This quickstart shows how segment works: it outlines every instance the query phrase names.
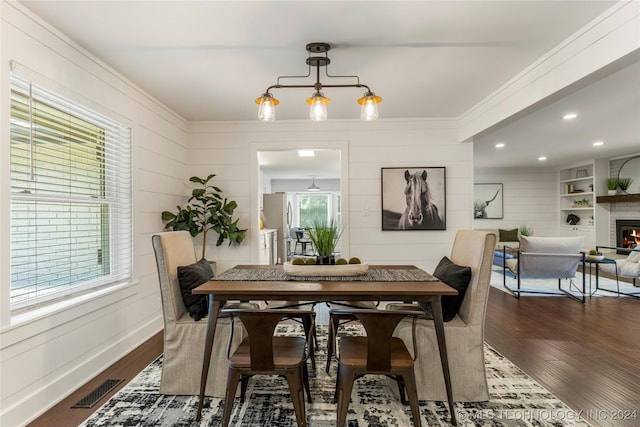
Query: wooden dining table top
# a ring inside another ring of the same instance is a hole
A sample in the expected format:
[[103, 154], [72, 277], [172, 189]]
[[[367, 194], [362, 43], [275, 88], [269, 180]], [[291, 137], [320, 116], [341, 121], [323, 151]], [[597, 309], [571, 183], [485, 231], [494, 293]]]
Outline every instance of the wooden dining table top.
[[[278, 281], [244, 280], [211, 280], [199, 286], [193, 290], [193, 294], [211, 294], [224, 299], [245, 299], [252, 296], [272, 296], [282, 300], [295, 300], [302, 296], [308, 299], [318, 299], [330, 297], [335, 299], [356, 297], [360, 300], [382, 300], [386, 299], [401, 300], [428, 300], [433, 297], [457, 295], [457, 290], [438, 280], [424, 281], [379, 281], [341, 280], [337, 278], [333, 280], [315, 280], [308, 278], [304, 280], [296, 280], [295, 275], [286, 280]], [[410, 265], [370, 265], [369, 269], [416, 269], [417, 267]], [[237, 265], [234, 269], [282, 269], [282, 266], [250, 265]]]

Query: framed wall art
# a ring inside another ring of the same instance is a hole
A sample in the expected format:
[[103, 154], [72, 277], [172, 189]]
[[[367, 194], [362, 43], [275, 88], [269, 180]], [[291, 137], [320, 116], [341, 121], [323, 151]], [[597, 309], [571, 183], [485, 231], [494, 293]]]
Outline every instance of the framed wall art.
[[446, 230], [446, 192], [445, 167], [396, 167], [392, 168], [382, 168], [381, 172], [382, 222], [382, 230]]
[[503, 219], [503, 183], [479, 183], [474, 185], [474, 219]]

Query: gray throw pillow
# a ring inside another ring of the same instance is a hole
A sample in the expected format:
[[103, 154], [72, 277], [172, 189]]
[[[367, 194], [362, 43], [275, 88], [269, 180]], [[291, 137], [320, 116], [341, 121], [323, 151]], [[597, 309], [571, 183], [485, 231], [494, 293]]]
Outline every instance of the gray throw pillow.
[[208, 300], [207, 295], [195, 295], [191, 293], [193, 289], [213, 278], [214, 274], [208, 261], [204, 258], [196, 263], [186, 266], [179, 266], [177, 275], [184, 304], [191, 317], [197, 321], [208, 315]]

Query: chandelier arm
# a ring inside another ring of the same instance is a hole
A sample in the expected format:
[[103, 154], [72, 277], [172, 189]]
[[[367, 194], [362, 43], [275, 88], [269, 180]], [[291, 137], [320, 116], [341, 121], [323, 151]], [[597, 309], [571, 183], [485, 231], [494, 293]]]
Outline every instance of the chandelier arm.
[[311, 66], [309, 66], [307, 75], [301, 76], [303, 75], [297, 76], [279, 76], [277, 79], [276, 86], [279, 86], [280, 84], [280, 79], [295, 78], [306, 78], [310, 77], [311, 73]]
[[[284, 85], [278, 84], [276, 85], [272, 85], [267, 88], [266, 92], [270, 92], [271, 89], [292, 88], [316, 88], [315, 84], [301, 85]], [[367, 85], [358, 83], [359, 84], [344, 84], [328, 85], [322, 84], [321, 87], [324, 88], [338, 88], [342, 87], [347, 88], [351, 87], [356, 88], [361, 88], [359, 87], [366, 88], [368, 92], [371, 89]]]
[[328, 63], [325, 68], [325, 73], [328, 78], [354, 78], [357, 80], [357, 84], [360, 85], [359, 76], [355, 75], [330, 75], [328, 72]]

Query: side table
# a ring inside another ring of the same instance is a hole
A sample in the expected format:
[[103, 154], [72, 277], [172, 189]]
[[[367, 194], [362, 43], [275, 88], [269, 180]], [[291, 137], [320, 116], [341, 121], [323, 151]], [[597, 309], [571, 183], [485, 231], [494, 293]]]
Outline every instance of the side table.
[[[589, 265], [589, 270], [590, 274], [589, 281], [589, 293], [591, 297], [599, 290], [615, 293], [619, 296], [620, 292], [619, 281], [617, 268], [614, 267], [616, 278], [616, 282], [617, 290], [615, 291], [604, 288], [599, 288], [599, 264], [612, 264], [615, 266], [616, 263], [614, 259], [605, 258], [601, 260], [595, 260], [586, 258], [586, 261]], [[595, 291], [591, 292], [592, 288], [591, 285], [592, 269], [595, 263]]]

